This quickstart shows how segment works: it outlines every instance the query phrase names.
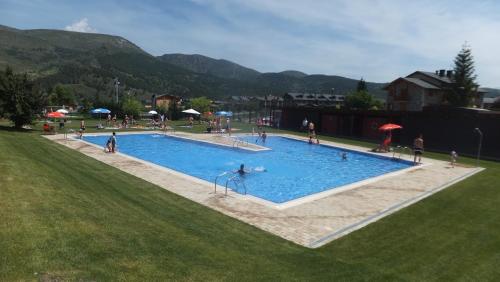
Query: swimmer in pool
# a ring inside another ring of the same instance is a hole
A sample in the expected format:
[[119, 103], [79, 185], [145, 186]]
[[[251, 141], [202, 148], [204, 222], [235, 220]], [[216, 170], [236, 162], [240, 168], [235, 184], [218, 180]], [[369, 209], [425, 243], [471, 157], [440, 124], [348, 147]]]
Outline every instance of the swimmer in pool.
[[341, 155], [342, 161], [347, 161], [347, 152], [342, 152]]

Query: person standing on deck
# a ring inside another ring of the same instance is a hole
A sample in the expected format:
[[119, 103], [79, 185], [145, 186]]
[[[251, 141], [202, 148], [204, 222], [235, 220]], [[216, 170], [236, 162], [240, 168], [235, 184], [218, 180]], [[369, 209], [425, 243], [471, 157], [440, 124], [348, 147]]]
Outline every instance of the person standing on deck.
[[308, 121], [307, 118], [303, 118], [305, 119], [302, 121], [302, 130], [306, 130], [308, 125]]
[[[414, 164], [420, 164], [421, 162], [421, 157], [423, 153], [424, 149], [424, 143], [423, 136], [421, 133], [414, 141], [413, 147], [414, 153]], [[418, 163], [417, 161], [418, 158]]]

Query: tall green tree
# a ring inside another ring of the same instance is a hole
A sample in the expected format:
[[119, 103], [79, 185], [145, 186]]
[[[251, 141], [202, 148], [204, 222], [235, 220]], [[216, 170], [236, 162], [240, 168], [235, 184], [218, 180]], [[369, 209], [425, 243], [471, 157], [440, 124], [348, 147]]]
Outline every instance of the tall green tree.
[[210, 111], [210, 106], [212, 102], [207, 98], [203, 96], [201, 97], [194, 98], [190, 100], [190, 107], [202, 113]]
[[52, 90], [50, 94], [49, 93], [48, 101], [50, 105], [74, 105], [75, 103], [75, 97], [73, 93], [69, 88], [64, 86], [60, 84], [57, 84]]
[[171, 120], [178, 120], [181, 116], [181, 111], [177, 102], [176, 101], [172, 101], [169, 105], [168, 109], [168, 113], [169, 117], [167, 117]]
[[382, 103], [369, 93], [366, 91], [359, 91], [350, 94], [346, 96], [345, 103], [345, 107], [351, 109], [361, 110], [378, 109], [382, 108]]
[[142, 109], [144, 108], [140, 101], [137, 100], [131, 97], [129, 97], [123, 101], [122, 108], [123, 114], [127, 114], [128, 115], [138, 117]]
[[477, 93], [478, 85], [476, 81], [477, 76], [475, 74], [474, 61], [470, 47], [465, 43], [462, 48], [455, 58], [454, 63], [454, 73], [453, 77], [454, 81], [454, 85], [453, 90], [447, 98], [451, 105], [461, 107], [470, 106], [473, 99]]
[[37, 115], [41, 113], [46, 100], [42, 92], [37, 89], [33, 83], [29, 81], [26, 74], [15, 74], [11, 68], [7, 67], [4, 72], [0, 72], [0, 95], [2, 116], [9, 118], [14, 124], [15, 128], [21, 129], [23, 125], [30, 124], [36, 119]]
[[358, 82], [357, 87], [357, 92], [366, 91], [367, 91], [367, 87], [366, 83], [362, 77]]

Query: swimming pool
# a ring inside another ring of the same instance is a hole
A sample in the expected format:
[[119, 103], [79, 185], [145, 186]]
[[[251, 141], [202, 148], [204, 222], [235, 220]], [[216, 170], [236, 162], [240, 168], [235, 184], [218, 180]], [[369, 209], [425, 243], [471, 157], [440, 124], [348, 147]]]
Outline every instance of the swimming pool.
[[[305, 142], [279, 136], [269, 136], [264, 146], [272, 149], [258, 152], [188, 140], [180, 138], [155, 134], [130, 134], [117, 136], [120, 152], [131, 156], [190, 175], [213, 183], [216, 176], [226, 171], [236, 171], [242, 163], [251, 172], [243, 176], [240, 184], [230, 183], [229, 187], [242, 194], [246, 186], [246, 193], [259, 198], [279, 204], [314, 194], [410, 167], [411, 163], [407, 161], [395, 161], [385, 157], [323, 145], [311, 145]], [[84, 140], [103, 147], [109, 136], [85, 136]], [[248, 136], [238, 138], [254, 143], [256, 138]], [[341, 152], [347, 152], [347, 160], [342, 160]], [[226, 180], [223, 176], [219, 184], [224, 185]]]

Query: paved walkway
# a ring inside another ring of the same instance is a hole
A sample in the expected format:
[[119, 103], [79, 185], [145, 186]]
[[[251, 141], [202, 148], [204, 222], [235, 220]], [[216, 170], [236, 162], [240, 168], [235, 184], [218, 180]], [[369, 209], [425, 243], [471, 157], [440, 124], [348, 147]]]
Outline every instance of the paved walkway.
[[[253, 197], [230, 192], [226, 197], [222, 190], [214, 194], [214, 187], [212, 183], [177, 172], [173, 170], [118, 153], [114, 154], [104, 154], [102, 148], [79, 140], [66, 140], [63, 135], [51, 135], [45, 137], [159, 186], [177, 194], [286, 239], [307, 247], [316, 248], [362, 227], [451, 185], [456, 182], [479, 171], [480, 169], [465, 167], [450, 168], [449, 163], [423, 158], [424, 165], [406, 171], [396, 176], [382, 177], [377, 180], [345, 189], [340, 192], [297, 202], [292, 205], [277, 208], [257, 200]], [[208, 134], [194, 134], [177, 132], [178, 137], [195, 139], [233, 147], [233, 141], [224, 137]], [[323, 141], [322, 143], [366, 152], [365, 148]], [[256, 147], [248, 146], [251, 150], [261, 150], [260, 146]]]

